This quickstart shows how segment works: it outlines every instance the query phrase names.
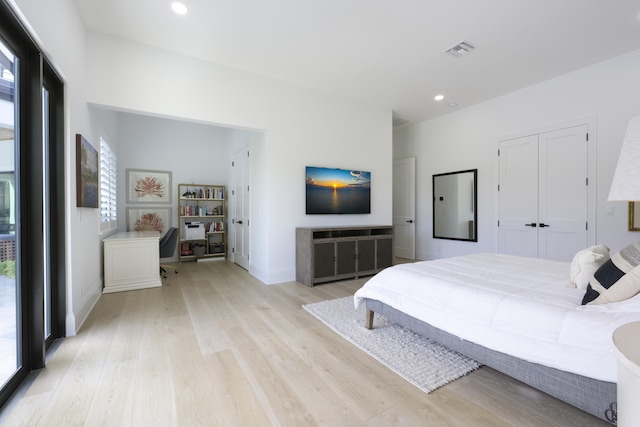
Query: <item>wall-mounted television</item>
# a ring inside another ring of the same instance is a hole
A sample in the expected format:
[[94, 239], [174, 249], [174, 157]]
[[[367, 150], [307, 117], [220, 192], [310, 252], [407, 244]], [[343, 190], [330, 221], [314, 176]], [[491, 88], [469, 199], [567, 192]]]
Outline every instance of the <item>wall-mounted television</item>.
[[306, 214], [371, 214], [371, 173], [363, 171], [306, 166]]

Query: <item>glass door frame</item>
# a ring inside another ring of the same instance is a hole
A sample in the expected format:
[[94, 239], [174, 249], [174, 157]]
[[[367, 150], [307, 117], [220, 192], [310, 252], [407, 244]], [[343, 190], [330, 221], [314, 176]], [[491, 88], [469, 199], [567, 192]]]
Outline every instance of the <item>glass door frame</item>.
[[44, 158], [48, 160], [47, 190], [49, 195], [48, 218], [48, 244], [46, 250], [48, 262], [48, 273], [50, 296], [50, 334], [45, 341], [45, 349], [48, 349], [55, 339], [66, 336], [66, 248], [65, 239], [66, 233], [65, 210], [65, 185], [64, 180], [65, 174], [64, 143], [65, 139], [64, 130], [64, 87], [62, 81], [47, 60], [43, 57], [43, 86], [47, 88], [49, 95], [48, 104], [48, 155]]
[[[0, 0], [0, 38], [17, 56], [15, 125], [16, 193], [16, 284], [17, 311], [18, 369], [0, 391], [0, 407], [4, 404], [17, 389], [30, 371], [44, 367], [46, 347], [56, 338], [65, 336], [66, 297], [65, 244], [65, 213], [64, 124], [63, 83], [6, 1]], [[44, 188], [44, 161], [42, 88], [46, 86], [50, 94], [49, 109], [48, 173], [48, 189]], [[44, 289], [46, 276], [50, 277], [51, 301], [51, 333], [49, 341], [45, 343], [44, 318]], [[49, 211], [43, 213], [44, 190], [50, 193]], [[43, 240], [43, 224], [48, 215], [49, 237]], [[45, 259], [49, 260], [50, 272], [45, 276]]]

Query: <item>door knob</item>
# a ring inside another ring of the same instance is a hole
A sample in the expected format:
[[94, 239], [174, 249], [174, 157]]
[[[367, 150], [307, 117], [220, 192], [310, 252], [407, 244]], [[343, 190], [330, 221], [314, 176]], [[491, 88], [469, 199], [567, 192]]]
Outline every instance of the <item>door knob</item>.
[[533, 227], [537, 227], [537, 224], [535, 223], [528, 223], [530, 224], [525, 224], [525, 226]]
[[408, 220], [405, 222], [410, 223], [414, 223], [414, 221], [412, 220]]

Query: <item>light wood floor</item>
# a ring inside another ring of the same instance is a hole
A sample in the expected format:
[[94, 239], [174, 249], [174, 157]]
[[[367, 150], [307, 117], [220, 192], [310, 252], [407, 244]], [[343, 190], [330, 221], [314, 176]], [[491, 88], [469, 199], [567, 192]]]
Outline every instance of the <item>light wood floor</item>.
[[171, 274], [162, 288], [103, 295], [78, 335], [65, 339], [5, 421], [6, 426], [280, 426], [296, 425], [355, 426], [594, 426], [606, 424], [597, 419], [488, 368], [482, 368], [430, 394], [421, 392], [329, 329], [301, 308], [303, 304], [352, 295], [367, 279], [333, 283], [309, 288], [296, 282], [265, 286], [235, 265], [223, 262], [182, 264], [178, 276]]

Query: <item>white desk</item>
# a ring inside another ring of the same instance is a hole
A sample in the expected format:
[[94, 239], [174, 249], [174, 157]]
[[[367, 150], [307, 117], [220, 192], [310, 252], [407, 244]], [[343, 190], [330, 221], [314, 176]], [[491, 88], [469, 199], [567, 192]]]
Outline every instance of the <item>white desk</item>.
[[159, 267], [159, 243], [160, 233], [153, 231], [146, 232], [126, 232], [118, 233], [103, 240], [104, 244], [104, 286], [103, 293], [108, 293], [156, 287], [162, 286]]
[[622, 427], [637, 426], [640, 419], [640, 322], [632, 322], [619, 327], [613, 332], [613, 340], [616, 352], [618, 362], [617, 389], [617, 426]]

